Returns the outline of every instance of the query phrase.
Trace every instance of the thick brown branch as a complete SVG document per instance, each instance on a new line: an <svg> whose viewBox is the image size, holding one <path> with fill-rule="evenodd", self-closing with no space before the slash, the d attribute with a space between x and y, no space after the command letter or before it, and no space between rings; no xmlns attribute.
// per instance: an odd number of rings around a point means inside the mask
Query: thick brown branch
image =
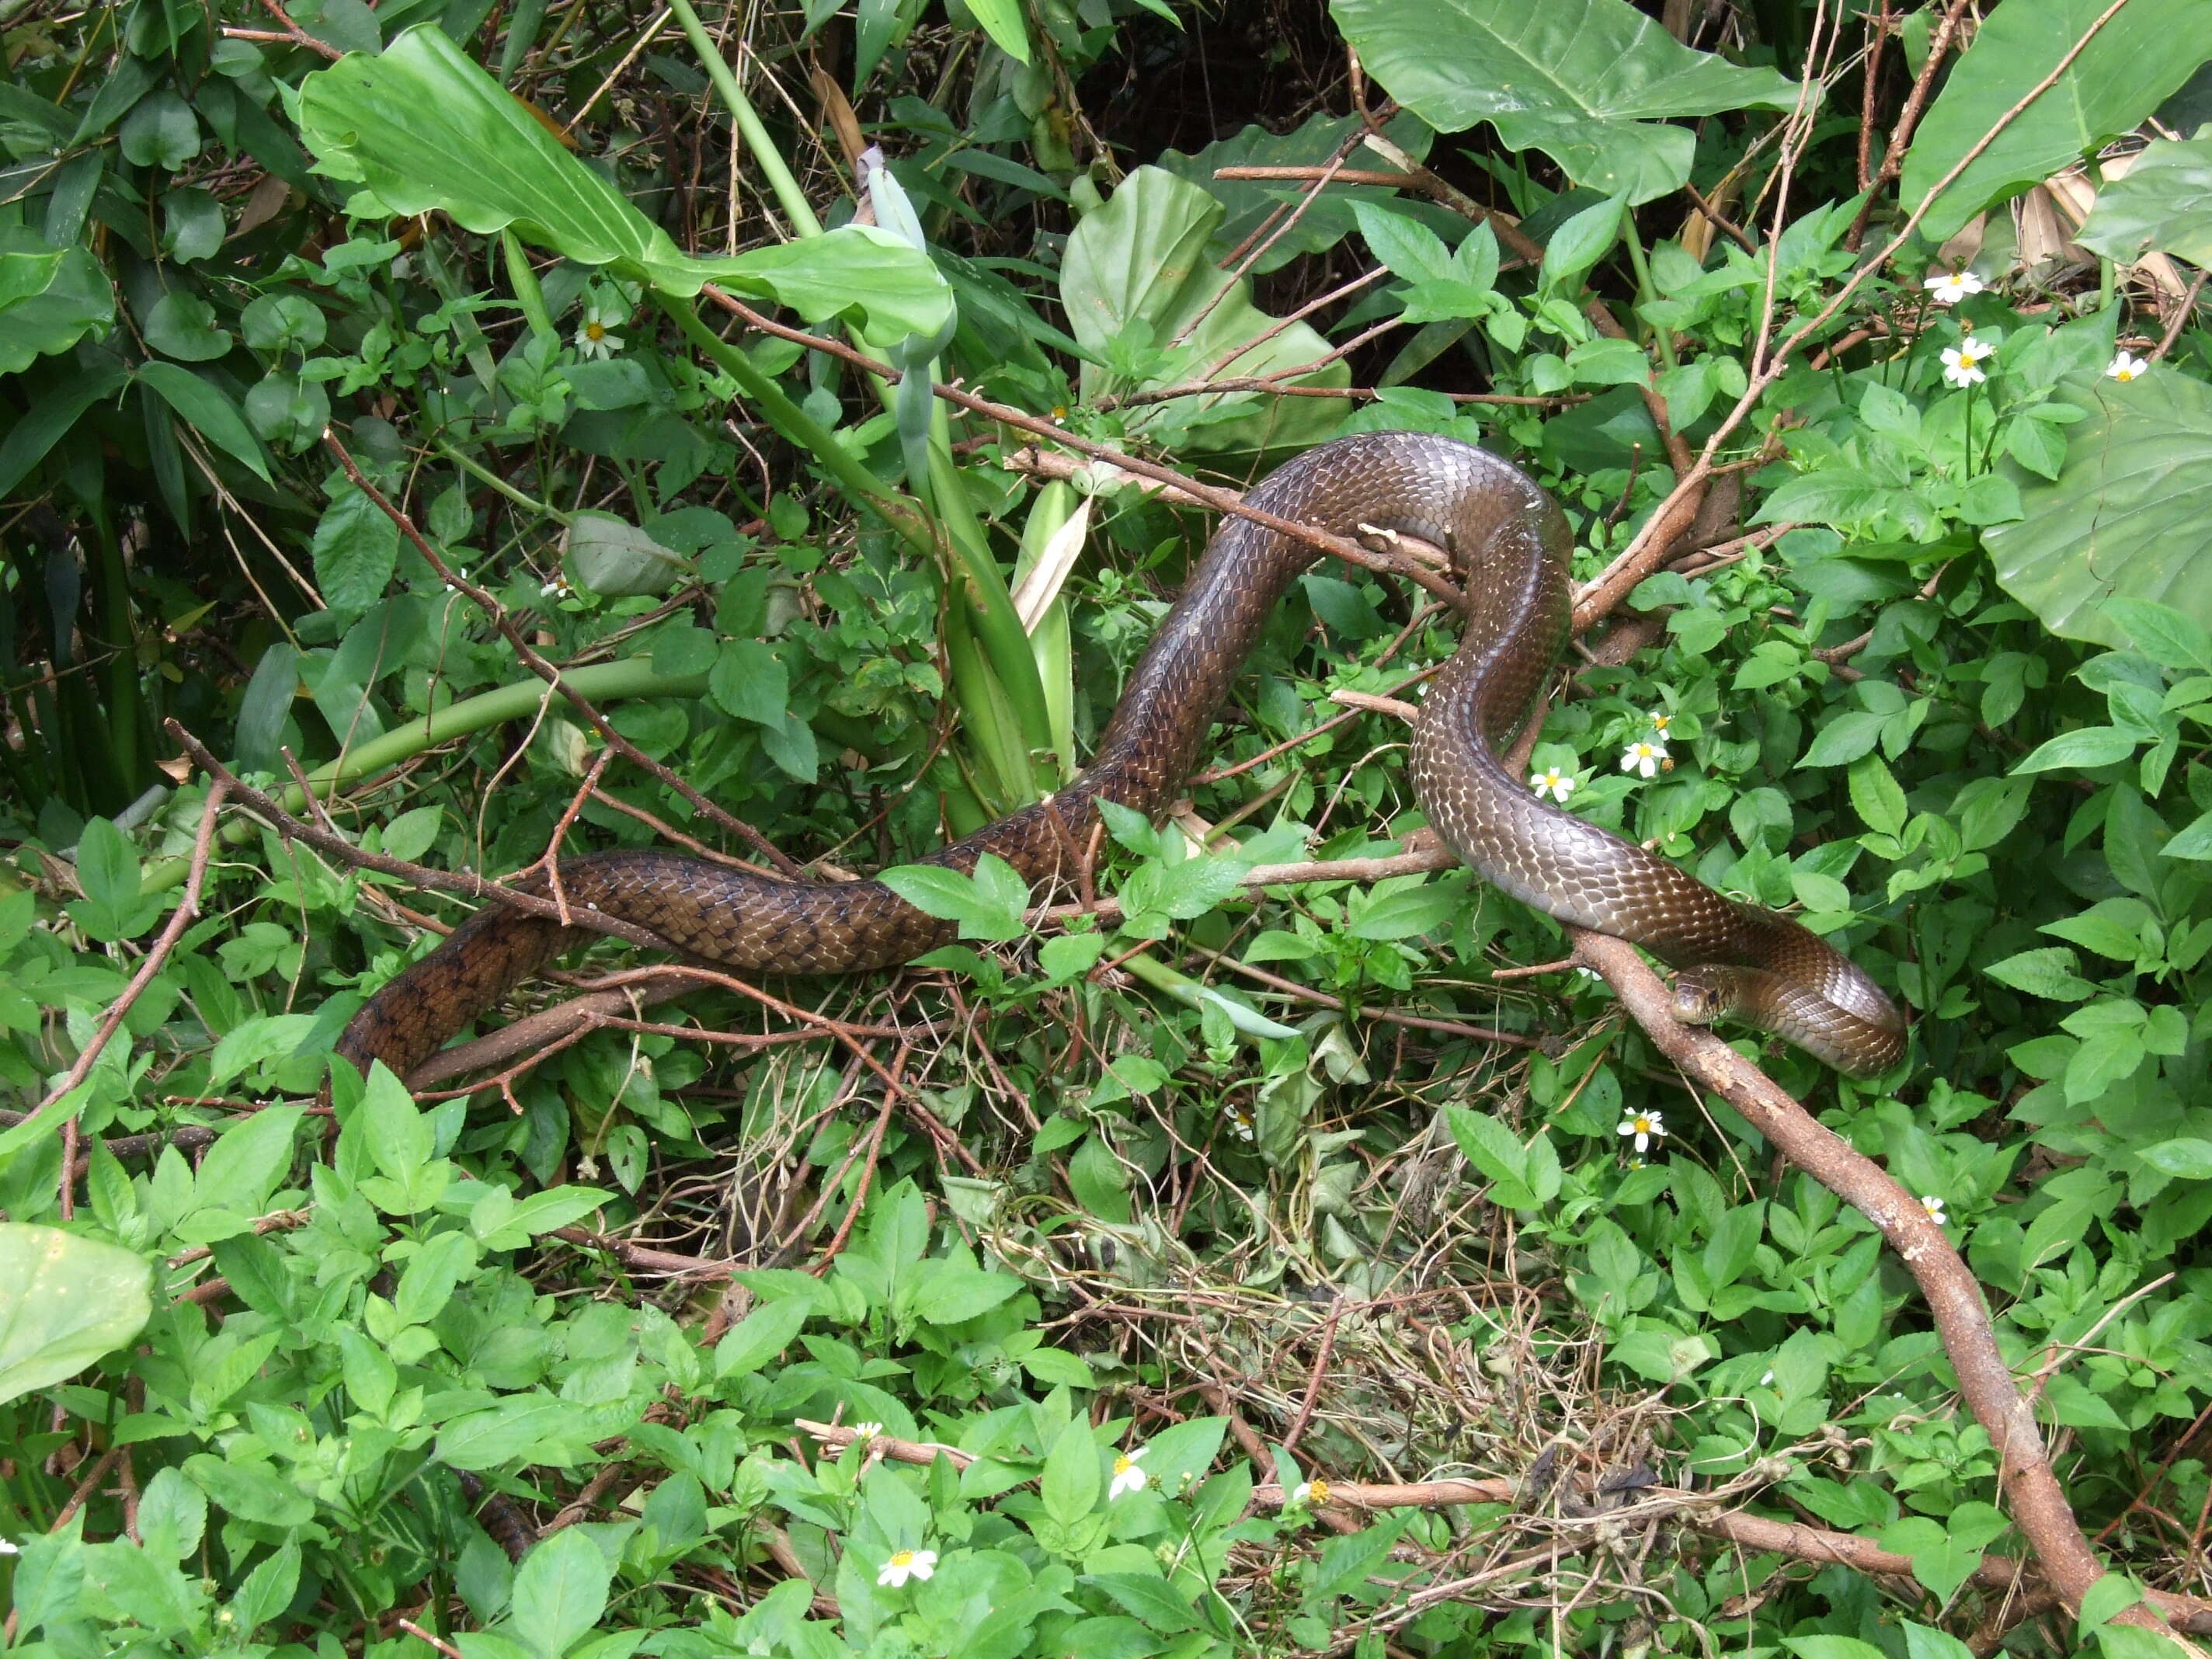
<svg viewBox="0 0 2212 1659"><path fill-rule="evenodd" d="M2073 1609L2103 1572L2052 1470L2039 1430L1997 1346L1978 1285L1949 1240L1917 1200L1870 1160L1815 1119L1759 1068L1710 1031L1679 1024L1673 1016L1671 994L1628 942L1571 927L1578 959L1604 976L1655 1045L1698 1085L1720 1095L1785 1157L1863 1213L1890 1243L1922 1290L1966 1400L2000 1455L2000 1485L2051 1588Z"/></svg>

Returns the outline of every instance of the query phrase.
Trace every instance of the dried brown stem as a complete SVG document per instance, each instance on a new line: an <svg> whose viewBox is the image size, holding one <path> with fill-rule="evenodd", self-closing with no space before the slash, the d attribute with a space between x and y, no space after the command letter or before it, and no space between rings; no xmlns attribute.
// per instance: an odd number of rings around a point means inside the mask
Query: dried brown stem
<svg viewBox="0 0 2212 1659"><path fill-rule="evenodd" d="M1446 580L1399 555L1372 553L1357 543L1247 505L1235 492L1218 488L1159 464L1065 432L1048 421L941 382L933 384L934 394L955 405L1156 483L1177 488L1196 504L1222 514L1241 517L1364 569L1400 575L1426 589L1456 611L1462 608L1462 596ZM710 283L702 293L753 330L826 353L870 375L890 383L901 379L900 370L872 359L839 341L775 323Z"/></svg>
<svg viewBox="0 0 2212 1659"><path fill-rule="evenodd" d="M564 919L558 906L471 873L444 872L355 847L337 835L297 818L270 797L242 783L200 742L173 719L166 722L167 729L200 768L236 795L240 804L289 839L300 840L337 862L399 878L416 885L497 902L582 930L606 933L648 949L680 955L676 947L641 927L588 909Z"/></svg>
<svg viewBox="0 0 2212 1659"><path fill-rule="evenodd" d="M1978 1285L1949 1240L1921 1204L1873 1162L1816 1120L1759 1068L1710 1031L1680 1024L1673 1017L1671 994L1630 943L1571 927L1577 959L1603 976L1656 1046L1697 1085L1720 1095L1782 1154L1864 1214L1891 1244L1923 1291L1963 1394L2000 1457L2000 1485L2050 1586L2073 1609L2104 1571L2081 1530L2049 1462L2037 1423L1998 1347Z"/></svg>

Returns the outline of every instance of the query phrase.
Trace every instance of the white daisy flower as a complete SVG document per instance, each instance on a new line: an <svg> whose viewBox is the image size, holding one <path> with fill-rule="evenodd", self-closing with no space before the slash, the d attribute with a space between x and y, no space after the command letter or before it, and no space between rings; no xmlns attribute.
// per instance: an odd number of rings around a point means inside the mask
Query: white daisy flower
<svg viewBox="0 0 2212 1659"><path fill-rule="evenodd" d="M574 597L574 589L563 574L556 574L553 578L541 584L540 590L541 597L565 599Z"/></svg>
<svg viewBox="0 0 2212 1659"><path fill-rule="evenodd" d="M861 1422L853 1425L854 1444L863 1444L882 1433L884 1425L879 1422Z"/></svg>
<svg viewBox="0 0 2212 1659"><path fill-rule="evenodd" d="M1531 775L1531 787L1540 799L1547 795L1563 805L1577 785L1577 781L1573 775L1562 774L1557 767Z"/></svg>
<svg viewBox="0 0 2212 1659"><path fill-rule="evenodd" d="M1936 305L1950 307L1966 297L1984 291L1986 284L1970 270L1940 273L1923 279L1923 288Z"/></svg>
<svg viewBox="0 0 2212 1659"><path fill-rule="evenodd" d="M1948 1221L1945 1208L1945 1201L1942 1197L1935 1195L1923 1195L1921 1200L1923 1209L1933 1222L1939 1227L1947 1226Z"/></svg>
<svg viewBox="0 0 2212 1659"><path fill-rule="evenodd" d="M1674 716L1670 713L1652 710L1647 716L1657 737L1662 740L1667 737Z"/></svg>
<svg viewBox="0 0 2212 1659"><path fill-rule="evenodd" d="M1243 1142L1252 1143L1255 1137L1255 1125L1253 1114L1249 1109L1242 1106L1232 1106L1228 1112L1229 1127L1235 1138Z"/></svg>
<svg viewBox="0 0 2212 1659"><path fill-rule="evenodd" d="M459 592L457 581L465 581L468 578L468 571L465 566L456 566L454 572L455 580L448 580L444 583L445 591L450 593Z"/></svg>
<svg viewBox="0 0 2212 1659"><path fill-rule="evenodd" d="M1646 780L1654 776L1668 757L1664 744L1651 740L1640 740L1629 745L1621 757L1620 769L1638 774Z"/></svg>
<svg viewBox="0 0 2212 1659"><path fill-rule="evenodd" d="M15 1555L20 1553L20 1547L11 1541L0 1538L0 1555Z"/></svg>
<svg viewBox="0 0 2212 1659"><path fill-rule="evenodd" d="M1662 1113L1654 1110L1629 1114L1617 1127L1617 1134L1625 1137L1633 1136L1634 1150L1640 1154L1649 1151L1652 1143L1666 1134Z"/></svg>
<svg viewBox="0 0 2212 1659"><path fill-rule="evenodd" d="M589 359L609 359L623 348L624 339L611 330L623 321L623 314L615 309L594 305L586 311L584 320L574 337L575 347L581 356Z"/></svg>
<svg viewBox="0 0 2212 1659"><path fill-rule="evenodd" d="M1148 1452L1148 1448L1139 1447L1116 1456L1109 1495L1111 1499L1143 1490L1147 1483L1147 1475L1137 1464Z"/></svg>
<svg viewBox="0 0 2212 1659"><path fill-rule="evenodd" d="M1996 343L1969 336L1956 348L1946 348L1940 353L1944 364L1944 380L1955 386L1965 387L1986 380L1986 374L1980 364L1995 355Z"/></svg>
<svg viewBox="0 0 2212 1659"><path fill-rule="evenodd" d="M2150 360L2135 356L2121 349L2106 371L2106 376L2125 384L2146 373L2151 366Z"/></svg>
<svg viewBox="0 0 2212 1659"><path fill-rule="evenodd" d="M1329 1489L1326 1480L1315 1479L1298 1484L1290 1494L1289 1502L1292 1504L1309 1504L1316 1507L1328 1503L1329 1495Z"/></svg>
<svg viewBox="0 0 2212 1659"><path fill-rule="evenodd" d="M933 1550L902 1550L894 1553L878 1572L877 1582L878 1587L902 1588L910 1580L927 1581L933 1576L939 1557Z"/></svg>

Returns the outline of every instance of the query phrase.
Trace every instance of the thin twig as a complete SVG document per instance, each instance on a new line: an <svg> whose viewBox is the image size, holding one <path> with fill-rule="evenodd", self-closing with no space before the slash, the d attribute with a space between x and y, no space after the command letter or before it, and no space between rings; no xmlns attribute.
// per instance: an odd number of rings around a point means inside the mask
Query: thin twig
<svg viewBox="0 0 2212 1659"><path fill-rule="evenodd" d="M662 764L650 758L617 732L594 705L569 685L556 665L539 653L493 595L451 567L403 509L392 501L364 475L332 428L325 428L323 439L351 482L397 526L444 582L477 605L507 640L522 664L561 695L611 750L682 796L707 817L747 841L788 878L805 879L799 867L756 828L734 817Z"/></svg>
<svg viewBox="0 0 2212 1659"><path fill-rule="evenodd" d="M131 1010L156 975L187 928L199 917L199 902L211 854L216 821L228 787L219 778L208 791L196 839L185 891L168 922L65 1077L28 1115L35 1118L82 1085ZM73 1167L74 1158L65 1161L64 1169Z"/></svg>

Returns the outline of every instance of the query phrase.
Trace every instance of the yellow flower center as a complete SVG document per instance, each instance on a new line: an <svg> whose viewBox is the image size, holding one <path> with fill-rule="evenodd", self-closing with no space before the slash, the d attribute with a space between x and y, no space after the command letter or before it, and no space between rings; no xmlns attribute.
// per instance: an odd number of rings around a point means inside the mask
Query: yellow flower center
<svg viewBox="0 0 2212 1659"><path fill-rule="evenodd" d="M604 340L608 331L603 324L595 319L587 322L585 325L584 332L590 342L597 343Z"/></svg>
<svg viewBox="0 0 2212 1659"><path fill-rule="evenodd" d="M2124 383L2131 380L2135 376L2136 371L2130 367L2122 367L2115 371L2115 378Z"/></svg>
<svg viewBox="0 0 2212 1659"><path fill-rule="evenodd" d="M1135 1466L1133 1461L1127 1455L1116 1456L1114 1472L1116 1476L1123 1475L1132 1471Z"/></svg>
<svg viewBox="0 0 2212 1659"><path fill-rule="evenodd" d="M1317 1506L1328 1501L1329 1491L1326 1480L1316 1479L1310 1483L1309 1502Z"/></svg>
<svg viewBox="0 0 2212 1659"><path fill-rule="evenodd" d="M902 1550L894 1553L890 1559L890 1565L895 1567L902 1568L909 1567L915 1559L915 1552L908 1550Z"/></svg>

